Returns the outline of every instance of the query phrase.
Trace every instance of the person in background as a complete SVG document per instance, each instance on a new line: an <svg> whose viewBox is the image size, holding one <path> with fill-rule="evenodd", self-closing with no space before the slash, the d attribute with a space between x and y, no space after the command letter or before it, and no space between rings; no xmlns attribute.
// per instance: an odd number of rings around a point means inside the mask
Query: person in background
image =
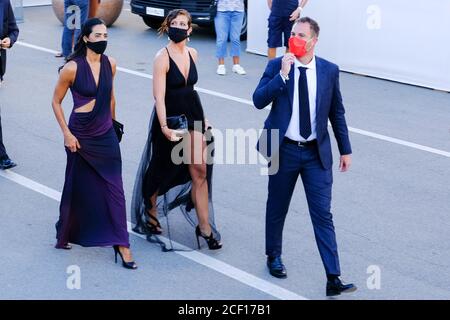
<svg viewBox="0 0 450 320"><path fill-rule="evenodd" d="M218 59L217 75L226 75L225 58L227 55L227 49L228 39L230 39L231 45L231 49L230 54L233 59L233 66L232 71L240 75L244 75L247 73L240 64L240 38L245 12L244 0L218 0L218 11L215 18L216 44L216 56Z"/></svg>
<svg viewBox="0 0 450 320"><path fill-rule="evenodd" d="M6 70L6 49L10 49L17 40L19 33L19 31L11 4L9 0L0 0L0 17L3 17L2 22L0 25L0 85L3 80L4 75Z"/></svg>
<svg viewBox="0 0 450 320"><path fill-rule="evenodd" d="M288 52L288 42L293 24L300 16L303 9L309 1L307 0L267 0L269 8L271 11L268 21L268 56L269 60L275 58L277 48L283 46L283 36L284 38L284 45L287 49L286 52Z"/></svg>
<svg viewBox="0 0 450 320"><path fill-rule="evenodd" d="M92 18L97 16L99 5L100 7L101 1L102 0L90 0L89 7L89 18Z"/></svg>
<svg viewBox="0 0 450 320"><path fill-rule="evenodd" d="M3 143L2 131L1 120L1 115L0 117L0 169L3 170L10 169L16 166L17 164L12 161L9 157L6 152L6 149Z"/></svg>
<svg viewBox="0 0 450 320"><path fill-rule="evenodd" d="M78 40L81 31L81 27L88 18L89 6L89 0L64 0L64 27L62 37L62 52L56 54L56 57L63 57L67 60L68 57L72 54L74 45Z"/></svg>
<svg viewBox="0 0 450 320"><path fill-rule="evenodd" d="M17 26L15 18L10 1L8 0L0 0L0 17L3 17L0 27L0 86L3 81L3 77L5 73L6 69L6 50L12 47L17 40L19 34L19 30ZM9 157L6 152L6 149L3 143L1 120L1 114L0 116L0 169L4 170L12 168L16 166L16 165Z"/></svg>

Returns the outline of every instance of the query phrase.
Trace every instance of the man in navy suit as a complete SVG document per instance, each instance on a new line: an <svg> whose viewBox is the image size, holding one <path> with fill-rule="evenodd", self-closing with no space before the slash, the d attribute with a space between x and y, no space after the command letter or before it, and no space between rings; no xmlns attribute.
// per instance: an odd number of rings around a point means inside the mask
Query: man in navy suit
<svg viewBox="0 0 450 320"><path fill-rule="evenodd" d="M11 5L10 0L0 0L0 85L2 83L6 67L6 49L11 47L16 41L18 37L19 32ZM8 169L13 167L17 165L8 157L2 139L1 116L0 119L0 169Z"/></svg>
<svg viewBox="0 0 450 320"><path fill-rule="evenodd" d="M316 240L327 277L326 294L330 296L357 290L353 284L344 285L339 278L341 274L335 233L331 212L332 182L332 155L330 139L327 127L330 120L340 153L340 170L345 173L351 165L351 147L339 83L339 67L313 54L320 31L319 25L311 18L305 17L295 21L289 41L290 52L279 58L270 61L260 82L253 95L253 101L256 109L262 109L272 103L271 110L264 127L265 131L258 144L258 149L272 164L277 161L276 172L269 173L268 197L266 211L266 245L267 265L272 276L280 278L287 278L286 269L281 259L282 249L282 231L292 195L299 175L303 183ZM277 131L277 139L273 138L273 131Z"/></svg>

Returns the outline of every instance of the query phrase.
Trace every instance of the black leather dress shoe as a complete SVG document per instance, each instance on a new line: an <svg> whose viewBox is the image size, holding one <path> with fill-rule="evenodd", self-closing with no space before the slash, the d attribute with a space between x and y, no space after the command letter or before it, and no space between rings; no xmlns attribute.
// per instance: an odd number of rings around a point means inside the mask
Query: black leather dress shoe
<svg viewBox="0 0 450 320"><path fill-rule="evenodd" d="M340 279L336 277L335 279L327 281L326 290L326 295L329 296L335 296L339 295L344 292L344 293L348 293L353 292L357 290L357 287L353 284L343 284Z"/></svg>
<svg viewBox="0 0 450 320"><path fill-rule="evenodd" d="M269 269L270 274L275 277L280 278L286 278L287 274L286 269L281 259L281 255L276 257L268 257L267 261L267 265Z"/></svg>
<svg viewBox="0 0 450 320"><path fill-rule="evenodd" d="M11 160L12 159L8 159L10 158L6 159L0 160L0 169L4 170L12 168L18 165Z"/></svg>

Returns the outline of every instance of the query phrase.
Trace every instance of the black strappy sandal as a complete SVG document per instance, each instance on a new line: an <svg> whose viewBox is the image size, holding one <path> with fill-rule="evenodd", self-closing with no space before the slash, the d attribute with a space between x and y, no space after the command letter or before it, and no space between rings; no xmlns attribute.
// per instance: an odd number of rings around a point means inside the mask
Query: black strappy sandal
<svg viewBox="0 0 450 320"><path fill-rule="evenodd" d="M150 232L150 233L158 235L161 235L162 233L162 228L160 223L158 219L149 213L148 214L149 220L146 225ZM150 221L153 221L157 224L154 224Z"/></svg>
<svg viewBox="0 0 450 320"><path fill-rule="evenodd" d="M197 225L195 232L197 240L198 248L199 249L201 248L199 238L202 237L207 243L209 250L217 250L222 248L222 243L215 239L212 232L211 233L209 236L204 235L201 231L199 226Z"/></svg>

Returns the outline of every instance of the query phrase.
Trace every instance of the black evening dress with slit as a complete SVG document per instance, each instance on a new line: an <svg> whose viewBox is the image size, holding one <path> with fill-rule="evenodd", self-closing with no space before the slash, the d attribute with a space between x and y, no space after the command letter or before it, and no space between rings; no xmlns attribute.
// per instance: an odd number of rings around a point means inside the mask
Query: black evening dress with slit
<svg viewBox="0 0 450 320"><path fill-rule="evenodd" d="M148 241L159 243L164 251L173 250L179 244L178 249L185 247L190 248L196 244L195 229L198 223L197 214L191 196L192 182L187 163L178 163L172 159L172 151L180 142L172 142L167 139L162 132L160 123L154 107L150 121L147 141L138 170L134 187L131 212L135 232L147 235ZM214 146L214 141L211 130L205 128L204 112L198 93L193 89L198 80L197 68L192 57L189 52L190 66L187 79L182 73L166 48L169 58L170 65L166 77L166 87L165 104L167 117L179 116L184 114L188 120L188 129L202 132L206 140L208 158L207 165L207 178L209 199L209 218L215 239L220 240L220 235L215 227L212 197L212 181ZM156 204L158 216L163 232L161 236L153 234L148 226L150 222L148 211L153 207L149 198L157 192L158 194Z"/></svg>

